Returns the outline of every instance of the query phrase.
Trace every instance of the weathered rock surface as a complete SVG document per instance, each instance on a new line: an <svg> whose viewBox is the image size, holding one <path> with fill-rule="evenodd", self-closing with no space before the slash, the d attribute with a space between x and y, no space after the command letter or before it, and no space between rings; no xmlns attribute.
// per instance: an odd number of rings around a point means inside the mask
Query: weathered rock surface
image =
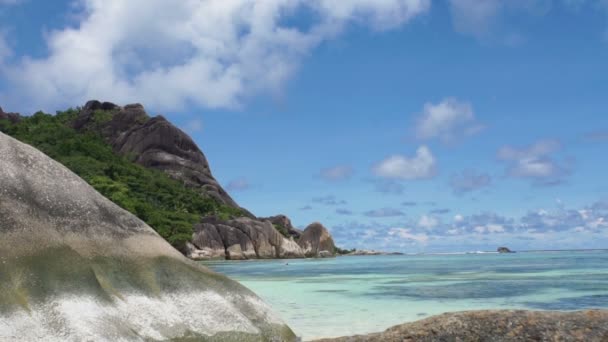
<svg viewBox="0 0 608 342"><path fill-rule="evenodd" d="M114 151L122 155L134 156L136 162L146 167L161 170L190 187L200 189L201 193L231 207L240 208L237 204L213 177L207 160L203 153L188 135L161 116L150 118L141 104L131 104L121 107L111 103L92 100L85 105L73 127L78 130L84 130L92 127L95 122L94 115L96 111L107 111L112 117L106 122L95 125L95 129L99 131L109 144L113 146Z"/></svg>
<svg viewBox="0 0 608 342"><path fill-rule="evenodd" d="M572 342L577 341L595 342L608 341L608 310L593 310L573 312L506 311L476 311L452 313L447 313L411 323L395 326L381 333L331 339L322 339L317 342L374 342L455 341L463 341L480 342L484 341L503 342L548 341Z"/></svg>
<svg viewBox="0 0 608 342"><path fill-rule="evenodd" d="M239 284L186 259L143 222L105 198L72 172L35 149L0 133L0 341L148 341L153 340L292 341L296 338L289 328L271 313L268 307L251 292Z"/></svg>
<svg viewBox="0 0 608 342"><path fill-rule="evenodd" d="M277 215L275 216L263 218L259 218L262 220L266 220L270 221L273 225L276 225L280 227L284 227L290 236L297 240L302 235L302 231L296 228L292 225L291 221L287 216L283 215Z"/></svg>
<svg viewBox="0 0 608 342"><path fill-rule="evenodd" d="M188 256L194 259L218 258L223 257L232 260L237 260L263 258L284 258L305 257L299 246L292 239L288 239L283 236L275 229L270 221L263 221L246 217L242 217L224 221L214 217L203 218L201 225L196 225L192 243L195 249L188 252Z"/></svg>
<svg viewBox="0 0 608 342"><path fill-rule="evenodd" d="M322 224L315 222L308 226L303 232L298 242L304 253L308 257L327 257L335 255L335 245L333 239L326 228Z"/></svg>

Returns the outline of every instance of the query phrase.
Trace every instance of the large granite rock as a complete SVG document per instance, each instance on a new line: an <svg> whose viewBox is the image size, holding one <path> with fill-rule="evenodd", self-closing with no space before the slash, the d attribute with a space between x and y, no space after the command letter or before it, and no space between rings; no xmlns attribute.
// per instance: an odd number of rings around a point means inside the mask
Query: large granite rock
<svg viewBox="0 0 608 342"><path fill-rule="evenodd" d="M271 313L267 305L240 284L186 259L143 222L103 197L85 182L67 169L35 149L0 133L0 341L155 341L159 340L252 341L292 341L296 338L289 328Z"/></svg>
<svg viewBox="0 0 608 342"><path fill-rule="evenodd" d="M365 335L318 340L318 342L408 342L462 341L479 342L485 341L502 342L547 341L572 342L576 341L595 342L608 341L608 310L595 310L572 312L506 311L476 311L452 313L447 313L411 323L395 326L381 333Z"/></svg>
<svg viewBox="0 0 608 342"><path fill-rule="evenodd" d="M330 257L335 255L335 244L329 232L321 223L316 222L309 225L303 232L298 241L298 243L307 257Z"/></svg>
<svg viewBox="0 0 608 342"><path fill-rule="evenodd" d="M227 220L221 220L215 217L203 218L202 223L196 226L192 241L193 248L186 253L190 258L199 259L219 258L224 257L231 260L237 260L263 258L289 258L304 257L303 252L293 240L285 238L275 229L270 221L254 219L247 217L243 217Z"/></svg>
<svg viewBox="0 0 608 342"><path fill-rule="evenodd" d="M286 230L288 234L296 240L299 239L302 234L302 231L296 228L292 225L291 221L287 216L283 215L278 215L259 219L264 220L269 220L272 224L277 226L282 227Z"/></svg>
<svg viewBox="0 0 608 342"><path fill-rule="evenodd" d="M78 130L94 129L100 133L118 154L132 156L136 162L146 167L163 171L175 179L182 181L187 186L198 189L202 194L214 198L220 203L233 207L240 208L237 204L213 177L207 160L203 153L188 135L161 116L150 118L141 104L131 104L121 107L111 103L91 100L83 108L73 126ZM108 115L108 119L101 122L96 115L101 111Z"/></svg>

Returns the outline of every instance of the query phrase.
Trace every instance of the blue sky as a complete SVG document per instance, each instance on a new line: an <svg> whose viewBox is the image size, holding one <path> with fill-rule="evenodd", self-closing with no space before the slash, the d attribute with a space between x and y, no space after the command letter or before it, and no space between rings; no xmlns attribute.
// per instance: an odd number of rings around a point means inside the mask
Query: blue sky
<svg viewBox="0 0 608 342"><path fill-rule="evenodd" d="M94 0L70 1L0 0L0 103L5 111L28 113L41 109L49 112L81 104L92 98L120 103L142 102L150 114L163 114L192 135L210 161L213 173L240 204L260 216L286 214L300 228L318 220L329 228L340 246L417 252L493 249L502 244L517 248L608 248L608 162L608 2L601 0L452 0L246 1L131 1Z"/></svg>

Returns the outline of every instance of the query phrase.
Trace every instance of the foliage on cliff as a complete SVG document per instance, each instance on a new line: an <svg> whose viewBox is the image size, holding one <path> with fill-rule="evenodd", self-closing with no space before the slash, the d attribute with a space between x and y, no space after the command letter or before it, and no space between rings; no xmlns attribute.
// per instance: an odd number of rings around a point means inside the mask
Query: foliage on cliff
<svg viewBox="0 0 608 342"><path fill-rule="evenodd" d="M39 112L29 117L24 117L18 122L12 123L8 120L0 120L0 131L35 147L76 173L107 198L137 216L151 226L164 238L175 246L180 246L191 239L193 231L193 225L199 221L202 216L215 215L222 217L242 216L239 209L218 204L215 200L208 198L172 179L162 172L145 168L132 162L127 158L113 153L112 148L97 134L92 131L82 134L71 128L71 124L78 114L78 110L71 109L52 115ZM100 121L107 120L106 113L101 112Z"/></svg>

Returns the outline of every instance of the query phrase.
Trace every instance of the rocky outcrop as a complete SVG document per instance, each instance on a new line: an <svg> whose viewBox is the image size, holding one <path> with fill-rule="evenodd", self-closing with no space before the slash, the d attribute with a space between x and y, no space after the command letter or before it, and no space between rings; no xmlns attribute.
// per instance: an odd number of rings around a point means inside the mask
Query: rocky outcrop
<svg viewBox="0 0 608 342"><path fill-rule="evenodd" d="M284 228L288 235L292 237L297 240L302 235L302 231L294 227L288 217L284 215L278 215L259 219L264 220L268 220L274 225L280 228Z"/></svg>
<svg viewBox="0 0 608 342"><path fill-rule="evenodd" d="M307 257L329 257L335 255L335 245L333 239L326 228L321 224L316 222L306 227L298 241L298 245L300 246Z"/></svg>
<svg viewBox="0 0 608 342"><path fill-rule="evenodd" d="M498 253L515 253L509 249L510 248L504 247L498 247L497 250Z"/></svg>
<svg viewBox="0 0 608 342"><path fill-rule="evenodd" d="M213 198L220 203L233 207L240 208L237 204L213 177L207 160L203 153L188 135L161 116L150 118L141 104L131 104L121 107L111 103L91 100L83 108L73 126L78 130L94 129L101 134L117 153L133 157L134 161L146 167L161 170L192 188L199 189L202 194ZM107 114L107 120L100 120L96 116L100 111Z"/></svg>
<svg viewBox="0 0 608 342"><path fill-rule="evenodd" d="M291 239L286 238L278 232L268 220L259 220L246 217L242 217L229 220L221 220L215 217L209 217L203 219L201 224L196 226L192 241L194 249L188 250L188 256L194 259L223 258L231 260L278 258L296 258L305 256L297 244Z"/></svg>
<svg viewBox="0 0 608 342"><path fill-rule="evenodd" d="M289 328L271 313L267 305L247 289L235 282L186 259L143 222L105 198L68 169L31 147L0 133L0 341L105 341L182 340L237 341L292 341L296 338Z"/></svg>
<svg viewBox="0 0 608 342"><path fill-rule="evenodd" d="M285 215L279 215L266 218L257 218L247 210L240 207L219 184L212 175L208 161L202 152L190 137L161 116L150 118L141 104L130 104L122 107L112 103L93 100L86 103L72 126L77 130L82 131L93 130L101 135L117 154L131 157L138 164L165 172L171 177L180 181L186 186L199 190L202 196L211 197L221 204L240 209L244 217L221 220L214 217L204 218L195 226L192 241L184 246L183 251L191 259L205 259L224 258L234 260L261 258L302 258L305 254L299 244L303 232L295 228ZM333 255L333 249L317 249L311 247L306 256L329 256ZM314 241L315 235L309 235L306 239L307 245L314 246L326 244ZM328 233L317 236L325 238ZM283 236L276 228L284 232Z"/></svg>
<svg viewBox="0 0 608 342"><path fill-rule="evenodd" d="M361 336L357 336L318 340L318 342L365 342L464 341L522 342L527 341L578 341L595 342L608 341L608 310L589 310L588 311L568 312L510 311L475 311L443 314L422 320L393 327L383 332Z"/></svg>

